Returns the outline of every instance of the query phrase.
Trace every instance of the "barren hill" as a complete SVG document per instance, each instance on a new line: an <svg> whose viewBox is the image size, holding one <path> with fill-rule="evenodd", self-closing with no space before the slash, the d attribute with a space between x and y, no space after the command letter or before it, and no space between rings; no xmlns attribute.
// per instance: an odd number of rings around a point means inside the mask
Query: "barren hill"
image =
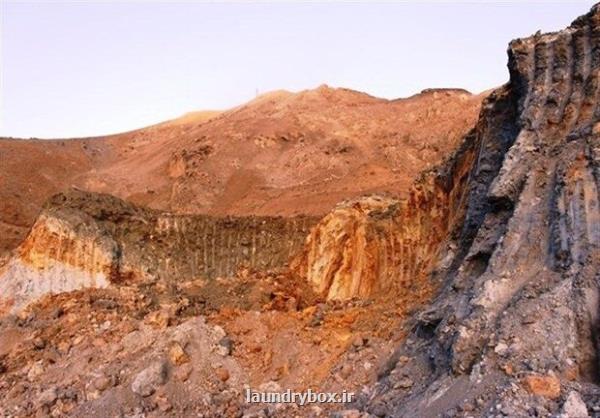
<svg viewBox="0 0 600 418"><path fill-rule="evenodd" d="M5 251L16 246L33 222L43 202L53 194L74 187L84 190L109 193L149 207L186 214L287 215L301 214L323 215L341 200L380 190L397 195L405 194L412 181L419 172L438 163L451 151L474 124L484 95L474 96L463 90L444 89L427 91L406 99L384 100L355 91L322 86L316 89L293 93L282 91L265 94L242 106L223 112L195 112L178 119L127 133L105 137L63 140L28 140L0 139L0 202L0 250Z"/></svg>

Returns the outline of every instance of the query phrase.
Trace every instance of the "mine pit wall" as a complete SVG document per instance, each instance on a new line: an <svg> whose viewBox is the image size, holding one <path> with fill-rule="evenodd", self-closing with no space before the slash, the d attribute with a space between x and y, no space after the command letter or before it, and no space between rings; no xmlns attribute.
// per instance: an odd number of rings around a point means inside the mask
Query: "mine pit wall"
<svg viewBox="0 0 600 418"><path fill-rule="evenodd" d="M17 254L13 256L0 272L0 314L21 309L30 302L46 294L65 292L88 287L104 288L110 284L114 267L117 263L118 246L116 242L102 232L93 221L76 225L71 222L67 212L61 219L45 212L36 221L27 237L17 249Z"/></svg>
<svg viewBox="0 0 600 418"><path fill-rule="evenodd" d="M465 202L465 191L475 159L476 142L469 136L454 155L436 170L425 173L413 185L406 200L397 200L384 197L367 197L342 203L312 229L302 253L292 261L291 268L302 277L306 278L316 290L328 299L366 298L384 294L392 295L399 289L405 290L428 279L434 265L446 256L448 238L463 221Z"/></svg>
<svg viewBox="0 0 600 418"><path fill-rule="evenodd" d="M154 227L139 241L128 240L123 230L115 231L123 250L123 262L125 266L145 266L144 273L178 280L183 279L227 277L234 276L239 268L244 267L260 270L267 270L285 267L292 256L299 251L311 226L316 223L316 219L305 217L280 218L276 217L236 217L221 218L206 216L180 216L164 215L154 219Z"/></svg>
<svg viewBox="0 0 600 418"><path fill-rule="evenodd" d="M275 217L257 217L221 218L206 216L181 216L140 208L108 195L72 191L52 197L26 238L0 273L0 312L16 311L46 293L56 293L89 287L104 287L120 282L161 279L174 282L232 276L242 267L265 270L285 267L291 257L299 252L311 226L318 220L310 217L279 218Z"/></svg>
<svg viewBox="0 0 600 418"><path fill-rule="evenodd" d="M459 374L470 372L477 363L494 355L482 355L490 341L509 340L511 333L521 337L519 356L535 352L538 362L546 364L558 374L568 374L567 365L575 363L581 378L598 381L598 336L600 304L600 209L598 168L600 164L600 9L596 6L591 13L578 19L567 30L513 41L509 47L510 83L492 94L495 98L482 108L482 119L488 121L478 127L481 146L479 169L475 168L470 188L467 211L462 242L464 257L456 260L458 269L448 277L454 289L464 290L456 301L449 302L450 297L441 297L445 305L457 304L453 319L460 329L451 337L439 331L438 342L450 356L452 370ZM513 318L534 313L536 319L528 321L529 327L548 329L543 336L518 330L523 325ZM551 339L558 348L553 355L543 345Z"/></svg>

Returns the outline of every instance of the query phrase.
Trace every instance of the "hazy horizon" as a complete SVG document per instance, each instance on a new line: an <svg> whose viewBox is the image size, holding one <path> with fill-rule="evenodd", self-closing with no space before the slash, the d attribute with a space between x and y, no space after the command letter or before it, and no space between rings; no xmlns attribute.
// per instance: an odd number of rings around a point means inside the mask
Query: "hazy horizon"
<svg viewBox="0 0 600 418"><path fill-rule="evenodd" d="M578 16L587 12L594 2L462 3L267 3L53 2L49 3L5 1L0 3L1 49L0 136L58 138L107 135L136 129L200 110L223 110L245 103L260 94L279 89L297 91L315 88L321 84L361 91L374 96L390 99L410 96L428 88L462 88L477 93L499 86L508 80L506 48L511 39L564 28Z"/></svg>

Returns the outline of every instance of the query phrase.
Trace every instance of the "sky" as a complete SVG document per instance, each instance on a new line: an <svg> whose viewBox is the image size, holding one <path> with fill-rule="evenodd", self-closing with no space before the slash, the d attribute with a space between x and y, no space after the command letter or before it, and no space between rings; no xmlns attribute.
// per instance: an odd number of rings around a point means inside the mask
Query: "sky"
<svg viewBox="0 0 600 418"><path fill-rule="evenodd" d="M245 103L259 94L278 89L297 91L325 84L335 87L345 87L389 99L410 96L426 88L441 87L460 87L478 93L508 81L506 50L509 40L542 31L560 30L592 6L594 1L544 2L403 2L399 3L313 2L276 3L264 2L237 2L75 1L65 2L0 0L0 136L58 138L103 135L131 130L170 119L191 111L226 109Z"/></svg>

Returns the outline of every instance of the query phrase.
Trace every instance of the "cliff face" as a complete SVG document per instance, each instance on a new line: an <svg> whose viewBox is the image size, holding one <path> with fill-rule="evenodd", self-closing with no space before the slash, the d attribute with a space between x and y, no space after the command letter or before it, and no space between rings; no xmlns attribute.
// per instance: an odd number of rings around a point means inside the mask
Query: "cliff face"
<svg viewBox="0 0 600 418"><path fill-rule="evenodd" d="M118 245L112 238L103 234L96 224L86 219L79 223L74 223L66 216L57 217L50 214L43 214L37 220L28 236L18 249L18 256L12 258L0 273L0 312L17 310L47 293L60 293L87 287L107 287L118 263Z"/></svg>
<svg viewBox="0 0 600 418"><path fill-rule="evenodd" d="M586 407L596 406L598 382L598 332L600 252L600 124L600 8L596 6L563 31L513 41L509 48L510 83L492 94L483 108L473 140L478 151L469 186L465 221L457 238L457 254L447 268L440 268L434 278L441 283L440 292L433 304L416 318L413 334L383 369L368 409L376 413L387 413L396 416L437 416L451 410L458 416L557 416L587 416ZM408 392L398 384L403 378L417 382ZM583 412L573 415L573 404L583 407ZM397 361L400 357L410 359L409 363Z"/></svg>
<svg viewBox="0 0 600 418"><path fill-rule="evenodd" d="M301 254L292 263L292 269L312 283L316 291L329 299L365 298L389 293L400 288L407 288L427 280L434 265L448 259L447 254L453 250L445 245L451 233L463 219L465 188L474 159L474 148L467 141L444 166L444 170L437 170L425 173L410 190L407 199L400 200L376 195L352 200L341 203L312 229Z"/></svg>
<svg viewBox="0 0 600 418"><path fill-rule="evenodd" d="M163 279L176 282L232 276L242 267L265 270L284 267L293 254L298 252L310 227L316 220L309 217L278 218L262 217L219 218L207 216L182 216L140 208L108 195L72 191L54 196L48 203L23 243L18 247L17 255L10 260L0 274L0 292L3 310L16 310L46 293L58 293L86 287L106 287L111 283Z"/></svg>

